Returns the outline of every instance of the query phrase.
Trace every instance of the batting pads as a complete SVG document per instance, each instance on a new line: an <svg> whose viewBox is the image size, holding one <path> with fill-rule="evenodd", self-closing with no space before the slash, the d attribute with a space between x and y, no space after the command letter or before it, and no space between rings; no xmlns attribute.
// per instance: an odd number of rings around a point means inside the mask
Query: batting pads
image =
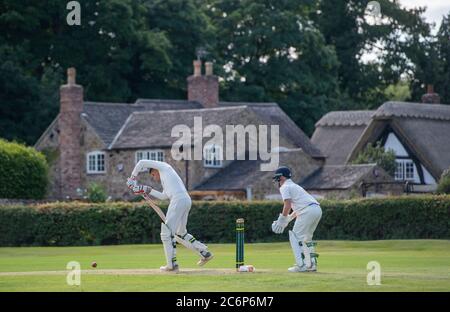
<svg viewBox="0 0 450 312"><path fill-rule="evenodd" d="M316 267L317 265L317 259L318 255L315 251L315 247L316 243L312 241L308 242L303 242L299 241L293 231L289 231L289 239L294 255L296 262L299 267L306 266L307 268Z"/></svg>
<svg viewBox="0 0 450 312"><path fill-rule="evenodd" d="M173 269L173 268L176 263L176 245L171 231L167 226L165 223L161 223L161 238L163 245L164 248L167 265L168 268Z"/></svg>
<svg viewBox="0 0 450 312"><path fill-rule="evenodd" d="M191 234L187 233L184 235L176 235L177 241L178 242L182 244L189 249L193 250L193 251L198 253L201 257L203 257L202 253L206 251L207 251L207 246L204 244L196 240Z"/></svg>

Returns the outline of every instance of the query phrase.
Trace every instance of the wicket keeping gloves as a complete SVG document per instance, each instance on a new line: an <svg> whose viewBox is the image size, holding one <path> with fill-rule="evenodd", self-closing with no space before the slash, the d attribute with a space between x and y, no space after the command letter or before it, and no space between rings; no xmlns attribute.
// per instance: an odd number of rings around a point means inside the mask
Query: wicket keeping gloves
<svg viewBox="0 0 450 312"><path fill-rule="evenodd" d="M132 190L135 195L139 195L148 194L151 192L152 188L148 186L144 185L137 185L133 187Z"/></svg>
<svg viewBox="0 0 450 312"><path fill-rule="evenodd" d="M132 190L133 190L133 188L137 186L136 176L132 176L127 179L127 187Z"/></svg>
<svg viewBox="0 0 450 312"><path fill-rule="evenodd" d="M281 214L280 214L277 220L273 222L272 227L272 231L277 234L281 234L289 223L289 218L288 216L284 216Z"/></svg>
<svg viewBox="0 0 450 312"><path fill-rule="evenodd" d="M278 225L276 221L275 220L272 224L272 231L277 234L281 234L283 232L284 228L282 228L282 227Z"/></svg>

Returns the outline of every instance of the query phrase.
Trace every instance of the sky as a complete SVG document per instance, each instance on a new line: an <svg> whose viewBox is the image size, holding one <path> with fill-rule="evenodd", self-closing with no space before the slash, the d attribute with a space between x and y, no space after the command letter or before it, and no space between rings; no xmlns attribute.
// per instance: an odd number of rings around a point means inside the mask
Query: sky
<svg viewBox="0 0 450 312"><path fill-rule="evenodd" d="M450 0L399 0L402 7L410 8L419 7L426 7L426 10L423 14L423 16L428 23L435 23L436 25L432 30L432 34L436 34L442 21L442 17L450 12ZM367 52L362 55L362 59L363 63L376 61L379 57L379 53L382 53L382 50L374 49L373 51ZM380 42L378 46L383 46ZM381 6L381 14L383 10Z"/></svg>
<svg viewBox="0 0 450 312"><path fill-rule="evenodd" d="M432 22L436 23L436 27L433 33L437 32L441 22L443 15L450 13L450 0L400 0L400 4L407 8L422 7L426 5L427 9L423 16L425 17L427 22Z"/></svg>

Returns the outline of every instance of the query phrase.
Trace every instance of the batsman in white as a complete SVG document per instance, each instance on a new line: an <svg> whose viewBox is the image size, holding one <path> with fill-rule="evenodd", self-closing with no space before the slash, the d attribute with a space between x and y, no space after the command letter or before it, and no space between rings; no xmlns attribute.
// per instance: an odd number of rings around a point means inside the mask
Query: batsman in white
<svg viewBox="0 0 450 312"><path fill-rule="evenodd" d="M308 272L317 271L317 260L318 254L315 253L315 247L316 243L312 240L314 232L322 216L322 211L318 202L300 186L295 183L291 180L292 174L289 168L285 167L279 167L272 178L278 185L284 204L282 212L277 220L273 222L272 229L274 233L281 234L288 224L291 219L289 214L292 209L296 219L293 229L289 231L289 238L296 262L297 264L287 270L290 272Z"/></svg>
<svg viewBox="0 0 450 312"><path fill-rule="evenodd" d="M161 236L166 258L166 265L159 268L163 271L172 271L177 272L179 268L176 257L176 248L175 235L183 240L183 244L200 255L200 259L198 265L202 266L213 258L213 254L209 252L207 246L194 238L186 229L189 213L191 206L191 199L181 179L173 168L168 163L152 160L140 160L136 165L131 175L127 180L127 186L137 195L147 194L162 200L169 199L170 202L166 216L166 222L161 224ZM138 185L136 178L139 173L149 169L149 173L156 182L160 182L163 188L162 192L153 189L149 186L143 185Z"/></svg>

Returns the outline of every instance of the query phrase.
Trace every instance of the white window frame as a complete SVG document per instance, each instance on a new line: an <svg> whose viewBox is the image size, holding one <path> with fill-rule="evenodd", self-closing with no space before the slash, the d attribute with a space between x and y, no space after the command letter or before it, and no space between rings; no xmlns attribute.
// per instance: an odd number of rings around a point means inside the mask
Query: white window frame
<svg viewBox="0 0 450 312"><path fill-rule="evenodd" d="M86 172L89 174L101 174L106 173L106 153L102 151L93 151L86 154ZM103 168L102 170L98 169L101 167L99 162L101 161L100 158L103 158ZM93 159L93 163L91 161L92 157ZM94 164L92 168L91 164Z"/></svg>
<svg viewBox="0 0 450 312"><path fill-rule="evenodd" d="M151 160L164 161L165 155L164 156L164 151L160 149L151 149L147 150L137 150L135 154L135 163L137 164L138 161L143 159L147 160ZM141 154L141 155L145 157L140 157L137 155Z"/></svg>
<svg viewBox="0 0 450 312"><path fill-rule="evenodd" d="M204 167L209 168L222 168L223 166L222 148L218 145L212 144L213 145L208 145L204 147L203 154L203 163Z"/></svg>
<svg viewBox="0 0 450 312"><path fill-rule="evenodd" d="M410 159L396 159L396 168L394 176L395 181L414 181L417 175L416 168L414 162ZM407 176L407 166L412 166L412 176Z"/></svg>

